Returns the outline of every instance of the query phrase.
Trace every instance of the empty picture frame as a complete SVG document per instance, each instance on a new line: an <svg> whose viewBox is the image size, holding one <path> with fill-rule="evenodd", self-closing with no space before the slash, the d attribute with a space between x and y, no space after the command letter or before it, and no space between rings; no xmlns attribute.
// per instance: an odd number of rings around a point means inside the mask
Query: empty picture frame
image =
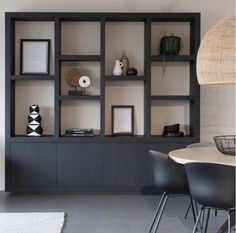
<svg viewBox="0 0 236 233"><path fill-rule="evenodd" d="M128 135L133 136L134 134L134 106L130 105L112 105L112 135L116 136L117 135L121 135L123 136Z"/></svg>
<svg viewBox="0 0 236 233"><path fill-rule="evenodd" d="M21 46L20 73L23 74L49 74L49 70L50 50L50 40L46 39L22 39L21 42Z"/></svg>

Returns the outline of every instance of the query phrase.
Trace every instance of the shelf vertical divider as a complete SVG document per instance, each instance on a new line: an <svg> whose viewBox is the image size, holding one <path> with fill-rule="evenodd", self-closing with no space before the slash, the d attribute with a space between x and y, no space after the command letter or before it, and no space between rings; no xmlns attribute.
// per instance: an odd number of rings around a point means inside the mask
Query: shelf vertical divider
<svg viewBox="0 0 236 233"><path fill-rule="evenodd" d="M198 84L196 70L196 59L192 61L190 61L190 96L193 96L194 101L190 101L190 134L195 137L198 142L200 139L200 85ZM191 19L190 26L190 53L195 55L196 56L197 56L197 52L200 44L200 15L196 14L192 21Z"/></svg>
<svg viewBox="0 0 236 233"><path fill-rule="evenodd" d="M100 53L101 57L100 66L100 98L101 96L100 103L100 135L101 137L105 137L105 18L103 17L102 16L101 21L100 34L101 32L100 41Z"/></svg>
<svg viewBox="0 0 236 233"><path fill-rule="evenodd" d="M144 134L148 137L152 136L151 135L151 18L147 17L145 22L144 33L144 55L145 57L144 64L146 80L144 86L145 84L144 91Z"/></svg>
<svg viewBox="0 0 236 233"><path fill-rule="evenodd" d="M54 91L54 137L59 137L60 135L61 123L61 119L60 98L59 100L61 84L60 81L60 72L61 74L60 59L59 59L61 52L61 23L60 18L56 17L55 20L55 30L54 34L55 48L55 52L54 56L55 60L55 68Z"/></svg>

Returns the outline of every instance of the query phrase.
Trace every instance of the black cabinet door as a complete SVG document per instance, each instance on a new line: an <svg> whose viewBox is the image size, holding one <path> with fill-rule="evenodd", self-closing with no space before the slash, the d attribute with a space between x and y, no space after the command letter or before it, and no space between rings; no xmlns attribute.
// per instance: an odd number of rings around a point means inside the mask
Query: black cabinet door
<svg viewBox="0 0 236 233"><path fill-rule="evenodd" d="M149 165L147 149L147 145L143 143L139 144L135 143L108 143L103 145L103 186L142 186L146 185L149 179L148 168L149 170L148 163Z"/></svg>
<svg viewBox="0 0 236 233"><path fill-rule="evenodd" d="M56 144L52 143L11 143L10 164L10 176L12 186L37 186L41 185L43 186L52 185L56 185Z"/></svg>
<svg viewBox="0 0 236 233"><path fill-rule="evenodd" d="M58 185L64 186L68 185L75 186L96 186L101 184L102 164L102 148L100 144L94 143L62 143L57 145L57 179Z"/></svg>

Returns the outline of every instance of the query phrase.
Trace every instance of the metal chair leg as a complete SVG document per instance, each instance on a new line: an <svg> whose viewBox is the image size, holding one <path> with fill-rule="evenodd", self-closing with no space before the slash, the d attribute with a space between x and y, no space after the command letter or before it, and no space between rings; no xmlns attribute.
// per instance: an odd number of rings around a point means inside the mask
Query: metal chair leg
<svg viewBox="0 0 236 233"><path fill-rule="evenodd" d="M228 233L231 233L231 220L230 216L231 212L229 212L228 215Z"/></svg>
<svg viewBox="0 0 236 233"><path fill-rule="evenodd" d="M198 214L196 222L193 230L192 233L196 233L197 227L202 214L204 209L204 208L203 206Z"/></svg>
<svg viewBox="0 0 236 233"><path fill-rule="evenodd" d="M196 216L194 207L194 203L192 198L190 195L190 200L191 204L193 217L194 221L195 224L196 221Z"/></svg>
<svg viewBox="0 0 236 233"><path fill-rule="evenodd" d="M209 208L207 211L206 223L205 226L204 233L207 233L208 225L210 213L211 209Z"/></svg>
<svg viewBox="0 0 236 233"><path fill-rule="evenodd" d="M155 228L154 233L156 233L159 226L162 215L166 204L168 199L168 194L165 198L162 206L159 214L158 219L157 219Z"/></svg>
<svg viewBox="0 0 236 233"><path fill-rule="evenodd" d="M217 216L217 209L215 209L215 216Z"/></svg>
<svg viewBox="0 0 236 233"><path fill-rule="evenodd" d="M164 192L159 203L154 216L152 223L149 229L149 233L152 231L153 227L159 212L161 207L163 203L163 201L167 194L168 193Z"/></svg>
<svg viewBox="0 0 236 233"><path fill-rule="evenodd" d="M185 215L184 218L185 220L187 218L189 211L192 205L191 202L190 203L187 210Z"/></svg>

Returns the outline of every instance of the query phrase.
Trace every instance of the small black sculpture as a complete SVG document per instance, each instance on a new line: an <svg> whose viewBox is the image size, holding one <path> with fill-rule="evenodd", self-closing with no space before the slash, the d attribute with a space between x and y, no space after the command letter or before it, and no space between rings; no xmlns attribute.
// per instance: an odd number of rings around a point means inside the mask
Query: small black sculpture
<svg viewBox="0 0 236 233"><path fill-rule="evenodd" d="M163 136L168 137L183 137L184 135L184 133L179 131L180 125L181 124L173 124L175 125L170 125L164 126L163 132Z"/></svg>

